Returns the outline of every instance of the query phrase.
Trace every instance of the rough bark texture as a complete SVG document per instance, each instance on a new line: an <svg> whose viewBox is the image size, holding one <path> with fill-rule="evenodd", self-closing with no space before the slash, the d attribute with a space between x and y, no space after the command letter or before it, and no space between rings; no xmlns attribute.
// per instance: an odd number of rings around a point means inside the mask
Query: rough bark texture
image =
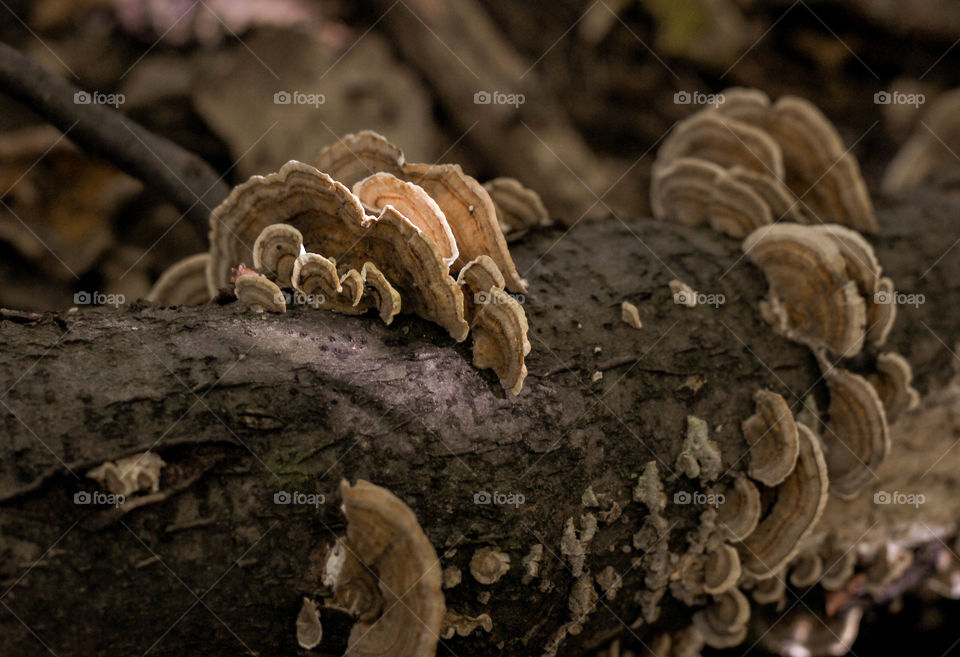
<svg viewBox="0 0 960 657"><path fill-rule="evenodd" d="M743 469L740 421L753 412L752 395L761 386L779 392L794 406L820 377L809 351L771 333L757 307L767 288L761 273L740 257L739 243L703 229L687 229L644 220L627 225L611 220L533 234L512 247L520 272L531 281L525 304L531 327L530 375L520 396L506 396L493 375L470 366L469 343L455 344L437 328L407 316L386 327L372 317L357 318L297 309L282 315L255 316L232 305L190 309L106 308L39 317L9 313L0 319L0 430L5 437L0 450L0 653L74 655L297 654L294 623L302 596L323 593L318 570L325 547L344 526L335 488L341 478L365 478L390 489L412 506L444 565L462 570L464 583L446 592L448 608L467 614L491 613L494 631L441 641L440 655L541 654L550 635L570 617L567 602L574 579L558 548L564 522L585 512L580 498L588 486L625 506L621 519L601 525L586 561L593 574L612 564L625 577L622 593L601 603L580 634L563 642L560 655L578 655L619 635L636 644L650 629L624 630L640 614L632 593L642 589L642 573L623 549L644 518L643 506L630 502L631 477L652 459L671 472L690 414L706 419L723 452L724 468ZM927 304L902 308L889 347L901 350L915 368L921 393L942 387L952 375L948 349L960 332L957 254L949 253L921 281L920 276L956 239L958 202L947 195L922 194L911 204L880 208L883 236L875 240L879 260L902 292L923 292ZM151 447L167 461L161 493L153 503L119 509L74 505L75 492L96 490L84 474L92 465ZM473 551L491 544L510 554L513 568L495 585L479 586L468 574ZM689 309L672 303L668 282L677 277L704 294L723 294L726 303ZM350 619L325 611L323 652L342 654ZM541 579L523 586L521 560L537 542L545 546ZM274 504L277 491L321 492L327 501L318 507ZM523 494L520 507L474 504L478 491ZM619 303L626 298L639 306L643 329L621 323ZM686 623L690 612L664 604L663 626ZM696 509L673 506L671 520L692 527ZM690 484L672 480L667 495Z"/></svg>

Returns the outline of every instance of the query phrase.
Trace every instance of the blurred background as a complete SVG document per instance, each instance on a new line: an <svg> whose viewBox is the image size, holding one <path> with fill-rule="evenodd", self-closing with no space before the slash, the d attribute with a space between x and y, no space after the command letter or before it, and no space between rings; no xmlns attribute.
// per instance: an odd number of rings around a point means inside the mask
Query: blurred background
<svg viewBox="0 0 960 657"><path fill-rule="evenodd" d="M674 124L729 86L758 86L774 98L791 93L811 99L835 124L859 161L872 192L907 193L925 177L954 175L960 168L960 104L948 92L960 84L960 4L954 0L576 0L517 2L510 0L376 0L360 3L330 0L0 0L0 39L84 90L75 105L105 104L203 158L231 186L295 159L311 162L322 147L349 132L372 128L403 148L410 161L458 162L479 180L511 174L540 193L557 219L568 224L616 214L625 220L648 214L648 176L659 142ZM0 91L0 307L33 310L68 309L77 290L98 290L133 300L144 296L159 273L175 260L206 249L206 225L186 216L147 181L136 180L106 161L89 157L31 111ZM910 598L867 618L855 651L862 655L886 654L895 645L923 646L923 654L949 655L956 648L956 605ZM937 165L901 185L884 185L885 171L900 148L912 139L939 151Z"/></svg>

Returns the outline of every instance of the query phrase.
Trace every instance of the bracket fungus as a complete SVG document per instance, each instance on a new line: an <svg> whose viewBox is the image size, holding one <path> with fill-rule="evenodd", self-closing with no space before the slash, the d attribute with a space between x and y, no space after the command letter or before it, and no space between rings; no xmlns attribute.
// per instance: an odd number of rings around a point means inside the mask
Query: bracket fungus
<svg viewBox="0 0 960 657"><path fill-rule="evenodd" d="M368 176L383 172L419 186L434 200L444 216L454 237L459 254L452 268L455 273L465 264L481 255L490 255L504 274L507 289L516 292L526 292L526 285L517 272L497 220L496 209L489 195L482 185L455 164L416 164L406 162L401 150L381 136L368 130L354 135L349 135L323 150L316 161L317 168L350 187Z"/></svg>
<svg viewBox="0 0 960 657"><path fill-rule="evenodd" d="M303 235L293 226L286 224L279 223L266 226L255 240L253 248L253 258L254 268L262 274L272 276L274 281L281 287L291 287L291 278L295 261L300 254L303 244Z"/></svg>
<svg viewBox="0 0 960 657"><path fill-rule="evenodd" d="M829 469L831 491L842 498L850 499L874 476L874 472L889 451L890 441L887 421L883 406L877 392L869 381L861 376L840 368L830 368L824 374L829 396L828 418L823 438L826 461Z"/></svg>
<svg viewBox="0 0 960 657"><path fill-rule="evenodd" d="M534 191L524 186L516 178L500 177L487 181L483 186L494 202L498 223L507 240L511 241L523 236L530 228L550 225L549 213L539 195Z"/></svg>
<svg viewBox="0 0 960 657"><path fill-rule="evenodd" d="M743 434L747 442L750 455L749 472L751 477L768 486L774 486L782 482L794 469L799 449L796 422L789 407L781 395L765 390L758 390L754 396L757 412L742 423Z"/></svg>
<svg viewBox="0 0 960 657"><path fill-rule="evenodd" d="M912 386L912 369L908 361L900 354L893 352L889 352L878 355L876 363L876 372L868 374L867 378L878 394L884 409L888 425L893 424L903 412L916 408L919 403L919 394Z"/></svg>
<svg viewBox="0 0 960 657"><path fill-rule="evenodd" d="M380 172L359 181L353 185L353 192L368 209L378 212L390 205L427 235L437 246L446 265L451 266L457 259L459 255L457 243L445 216L436 202L419 186L402 180L388 173Z"/></svg>
<svg viewBox="0 0 960 657"><path fill-rule="evenodd" d="M754 600L760 604L778 604L785 600L786 588L786 581L782 572L776 573L772 576L756 582L751 594Z"/></svg>
<svg viewBox="0 0 960 657"><path fill-rule="evenodd" d="M207 302L210 298L207 286L206 275L207 262L209 257L208 253L198 253L179 261L168 268L163 272L146 296L146 300L163 305L199 305Z"/></svg>
<svg viewBox="0 0 960 657"><path fill-rule="evenodd" d="M819 580L823 571L823 562L821 557L816 551L807 549L799 553L793 560L790 565L790 583L794 586L800 588L805 588L815 585Z"/></svg>
<svg viewBox="0 0 960 657"><path fill-rule="evenodd" d="M850 357L860 352L864 343L866 314L864 299L858 292L855 282L847 278L846 263L834 241L813 227L788 223L780 223L757 229L744 240L742 247L748 258L764 272L770 286L770 296L767 316L779 330L792 339L817 349L823 347L840 356Z"/></svg>
<svg viewBox="0 0 960 657"><path fill-rule="evenodd" d="M369 130L364 130L359 132L346 135L323 149L315 161L314 166L350 188L363 179L377 172L383 172L401 177L404 157L400 148L392 144L384 136Z"/></svg>
<svg viewBox="0 0 960 657"><path fill-rule="evenodd" d="M723 503L719 505L718 510L717 521L727 532L733 540L742 541L752 534L756 528L760 518L761 511L760 494L756 486L742 473L738 473L735 477L732 484L726 487L723 494Z"/></svg>
<svg viewBox="0 0 960 657"><path fill-rule="evenodd" d="M734 237L742 237L758 226L781 220L809 223L831 220L865 232L878 231L872 205L856 159L848 152L835 128L815 106L801 97L785 96L772 103L765 93L755 89L733 88L723 91L724 102L714 107L707 107L678 123L659 148L651 182L651 204L655 217L693 225L707 224Z"/></svg>
<svg viewBox="0 0 960 657"><path fill-rule="evenodd" d="M713 163L725 169L737 166L762 173L767 173L781 180L784 175L783 155L778 144L763 130L744 122L722 116L714 111L707 110L698 112L679 122L663 141L657 153L656 166L666 166L680 158L695 158Z"/></svg>
<svg viewBox="0 0 960 657"><path fill-rule="evenodd" d="M707 554L704 569L704 576L703 589L706 594L716 595L723 593L733 588L741 577L741 568L738 550L731 545L725 543Z"/></svg>
<svg viewBox="0 0 960 657"><path fill-rule="evenodd" d="M359 609L358 620L349 634L347 654L361 656L434 657L445 611L441 570L436 553L410 508L386 489L360 479L353 487L344 479L340 487L347 524L346 537L341 543L343 550L339 559L333 559L327 575L333 583L335 601L345 602L348 609L358 610L357 599L370 596Z"/></svg>
<svg viewBox="0 0 960 657"><path fill-rule="evenodd" d="M477 582L486 585L495 583L509 571L511 561L509 555L493 548L481 548L474 553L469 564L471 574Z"/></svg>
<svg viewBox="0 0 960 657"><path fill-rule="evenodd" d="M275 312L286 312L286 302L282 290L265 276L257 273L248 273L236 276L234 287L235 294L239 302L247 306L256 312L270 311Z"/></svg>
<svg viewBox="0 0 960 657"><path fill-rule="evenodd" d="M862 232L875 233L878 228L868 192L855 157L849 153L836 129L817 107L807 100L796 96L783 96L773 103L764 93L754 89L732 88L724 91L725 102L717 107L705 110L755 126L770 135L782 151L784 170L783 181L793 194L803 199L803 207L811 214L814 221L828 220L843 224Z"/></svg>
<svg viewBox="0 0 960 657"><path fill-rule="evenodd" d="M773 223L770 209L760 196L750 186L735 179L722 167L709 161L695 158L681 157L662 167L655 167L651 183L651 207L656 218L673 220L686 225L695 226L708 224L715 229L737 237L744 237L759 226Z"/></svg>
<svg viewBox="0 0 960 657"><path fill-rule="evenodd" d="M744 640L747 630L747 623L750 617L750 603L738 588L732 588L727 591L713 598L713 602L704 609L693 614L693 625L700 633L706 645L715 648L726 648L736 646Z"/></svg>
<svg viewBox="0 0 960 657"><path fill-rule="evenodd" d="M295 260L291 275L291 285L293 289L309 297L334 297L342 292L340 279L335 262L331 259L315 253L302 253Z"/></svg>
<svg viewBox="0 0 960 657"><path fill-rule="evenodd" d="M530 349L527 320L521 305L505 291L526 292L526 283L518 274L497 219L497 209L487 190L455 165L408 164L400 150L375 133L366 131L339 140L319 153L316 167L291 160L273 174L252 177L235 188L211 214L210 251L178 264L162 277L151 296L159 302L200 299L200 269L204 269L207 299L212 298L232 282L235 290L257 310L287 310L281 289L290 287L314 299L309 305L349 314L362 314L375 307L387 325L401 309L442 326L456 341L463 341L474 327L473 363L476 367L494 369L508 390L518 395L526 375L524 358ZM472 290L489 303L469 303L454 276L482 257L496 273L498 284ZM491 184L516 213L524 206L542 224L546 219L541 199L514 180L501 179ZM262 276L235 281L231 273L244 262L254 262L255 269L240 274ZM472 308L469 324L463 313Z"/></svg>
<svg viewBox="0 0 960 657"><path fill-rule="evenodd" d="M513 394L519 394L527 374L527 369L524 361L531 348L527 335L528 325L525 313L517 300L503 290L504 278L491 257L483 255L468 263L461 271L456 282L464 289L468 317L473 337L473 364L479 368L491 368L499 376L503 386Z"/></svg>
<svg viewBox="0 0 960 657"><path fill-rule="evenodd" d="M235 188L224 202L214 210L211 219L211 258L208 264L208 283L212 295L225 283L230 267L252 257L246 240L254 240L266 226L277 223L289 223L302 233L305 250L332 258L339 268L360 270L365 262L372 261L403 297L405 309L442 326L458 341L466 338L468 328L462 316L462 295L449 273L435 244L407 219L388 206L377 217L368 217L358 199L343 185L308 165L292 161L284 165L279 172L264 177L256 176Z"/></svg>
<svg viewBox="0 0 960 657"><path fill-rule="evenodd" d="M827 500L828 490L827 468L818 440L805 425L798 424L799 453L795 469L782 483L772 490L774 500L755 530L742 543L743 570L757 579L768 578L785 566L796 553L805 537L811 532L821 516Z"/></svg>

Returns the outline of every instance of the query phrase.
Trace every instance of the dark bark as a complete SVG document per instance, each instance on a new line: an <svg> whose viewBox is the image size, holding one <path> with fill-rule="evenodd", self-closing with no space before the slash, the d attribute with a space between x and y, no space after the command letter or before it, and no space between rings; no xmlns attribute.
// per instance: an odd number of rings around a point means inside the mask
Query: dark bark
<svg viewBox="0 0 960 657"><path fill-rule="evenodd" d="M440 556L463 571L464 583L446 592L448 607L471 615L491 613L495 629L442 642L439 655L541 654L548 638L569 616L567 601L574 579L560 556L559 539L566 518L580 519L584 489L608 493L625 506L622 519L600 527L586 564L595 574L609 564L626 573L622 595L602 603L580 634L563 642L560 655L579 655L616 635L640 615L632 593L642 589L642 573L621 549L640 525L645 510L630 500L631 477L653 458L670 472L690 413L707 420L729 468L745 452L738 423L753 412L752 394L763 386L781 393L794 406L820 375L809 351L773 334L759 315L758 302L767 289L762 274L740 257L739 243L703 229L689 229L643 220L627 226L614 219L532 234L513 247L518 268L531 282L525 304L531 327L530 375L519 397L506 396L493 375L470 366L469 343L456 345L437 328L407 316L388 328L372 317L355 318L301 309L260 317L230 305L190 309L104 308L46 316L0 315L1 432L0 455L0 653L43 655L42 642L58 655L146 654L289 655L297 651L293 625L302 596L321 593L318 558L343 525L335 489L340 478L365 478L392 490L412 507ZM960 301L957 252L950 253L921 280L920 275L960 234L955 221L960 204L949 196L925 194L912 204L881 209L883 236L875 240L880 261L902 291L926 294L927 304L902 308L890 343L912 361L922 392L941 386L952 374L946 349L960 333L960 316L948 311ZM84 473L94 464L151 447L170 464L163 474L164 498L125 513L73 504L76 491L96 489ZM476 548L493 544L511 555L513 568L501 582L484 588L471 579L467 564ZM704 294L725 294L725 304L689 309L672 303L668 282L677 277ZM553 589L521 584L521 560L538 541L545 545L542 576ZM324 651L342 653L349 620L326 611ZM277 490L323 493L327 502L318 508L274 505ZM480 490L523 494L526 502L518 507L474 505ZM626 298L639 307L644 327L638 331L621 322L619 303ZM664 626L688 620L690 612L665 606ZM692 527L692 513L669 518ZM594 371L604 371L602 382L590 383Z"/></svg>

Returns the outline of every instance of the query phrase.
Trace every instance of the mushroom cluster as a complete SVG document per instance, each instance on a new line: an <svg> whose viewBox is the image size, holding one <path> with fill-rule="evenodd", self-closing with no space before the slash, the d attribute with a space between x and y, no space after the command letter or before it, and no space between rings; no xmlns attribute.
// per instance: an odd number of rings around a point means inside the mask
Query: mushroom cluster
<svg viewBox="0 0 960 657"><path fill-rule="evenodd" d="M506 245L504 231L515 236L548 220L540 197L514 180L501 178L489 182L486 188L453 164L430 165L406 162L401 151L378 134L366 131L347 136L322 151L314 165L292 161L270 176L255 176L235 189L211 214L210 251L176 263L160 277L147 299L163 304L200 303L231 287L239 300L257 311L284 312L291 301L348 314L361 314L374 309L387 325L399 312L412 313L441 326L458 342L472 332L474 366L495 370L507 390L518 395L526 375L524 360L530 349L526 315L516 295L527 291Z"/></svg>
<svg viewBox="0 0 960 657"><path fill-rule="evenodd" d="M660 148L651 183L651 203L657 218L710 227L740 239L745 257L763 272L770 290L760 305L761 315L782 335L811 349L821 369L829 403L821 414L810 397L796 415L787 400L772 390L755 391L755 413L742 421L741 430L749 451L743 471L726 473L707 489L723 501L701 513L699 527L687 535L687 552L672 556L663 574L650 578L657 542L666 543L670 528L656 499L663 483L649 481L653 468L640 477L634 499L645 502L651 512L634 538L634 548L649 550L647 586L658 590L655 600L638 596L638 603L657 606L664 578L674 598L699 609L683 632L656 636L667 654L698 654L702 645L721 648L739 644L745 636L751 608L744 591L758 604L784 604L788 583L797 589L818 585L839 595L856 577L883 584L903 574L908 559L870 558L868 573L854 574L860 554L850 545L837 544L833 535L818 528L830 495L850 500L871 481L877 467L890 451L889 425L919 403L909 363L899 354L883 349L896 317L894 282L885 276L863 232L876 232L877 224L859 168L826 118L807 101L786 96L773 103L759 91L731 88L720 106L704 109L679 124ZM681 475L709 484L712 477L698 469L689 434L675 466ZM833 651L853 640L860 616L847 611L832 617L843 621L842 638L828 643ZM766 643L776 649L804 642L795 635ZM708 445L704 427L698 427L699 445ZM805 645L815 651L813 634ZM642 620L655 620L656 609Z"/></svg>
<svg viewBox="0 0 960 657"><path fill-rule="evenodd" d="M849 154L834 126L812 103L799 97L785 96L774 102L757 89L730 88L717 95L725 101L703 109L680 122L660 146L652 173L651 204L655 217L691 225L706 225L740 239L759 227L779 221L813 224L828 220L865 232L876 233L877 225L870 198L855 158Z"/></svg>
<svg viewBox="0 0 960 657"><path fill-rule="evenodd" d="M347 654L366 657L434 657L443 626L446 608L442 587L442 573L435 550L409 507L386 489L362 480L352 486L344 479L340 487L347 524L346 536L337 540L326 562L324 580L334 591L327 604L346 610L357 619L348 639Z"/></svg>
<svg viewBox="0 0 960 657"><path fill-rule="evenodd" d="M742 242L745 255L764 272L770 286L768 298L760 305L763 314L781 334L810 347L820 364L829 395L826 422L815 422L813 428L819 430L830 475L830 490L835 494L849 499L873 478L873 472L889 451L889 425L905 410L915 407L919 397L911 385L912 372L905 358L893 352L876 353L884 346L896 316L892 281L883 275L871 246L858 232L835 224L808 226L786 222L758 228ZM867 351L876 354L865 376L840 367L840 362ZM744 432L751 445L762 448L751 457L760 459L768 440L752 440L747 425Z"/></svg>

